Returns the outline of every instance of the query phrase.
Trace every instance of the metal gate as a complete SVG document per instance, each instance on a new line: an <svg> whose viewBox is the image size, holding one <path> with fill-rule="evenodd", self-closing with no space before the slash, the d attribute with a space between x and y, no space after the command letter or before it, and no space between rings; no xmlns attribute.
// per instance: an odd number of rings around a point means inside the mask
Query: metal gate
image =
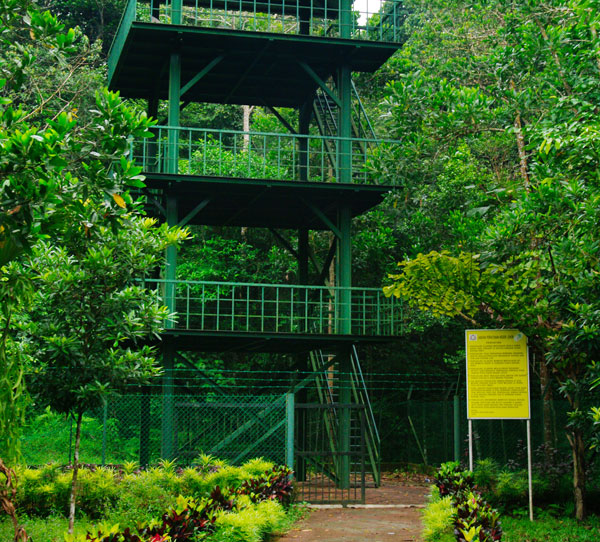
<svg viewBox="0 0 600 542"><path fill-rule="evenodd" d="M365 405L333 403L328 404L312 403L297 403L295 410L295 459L298 500L321 504L348 504L365 502L365 464L367 452L365 444Z"/></svg>

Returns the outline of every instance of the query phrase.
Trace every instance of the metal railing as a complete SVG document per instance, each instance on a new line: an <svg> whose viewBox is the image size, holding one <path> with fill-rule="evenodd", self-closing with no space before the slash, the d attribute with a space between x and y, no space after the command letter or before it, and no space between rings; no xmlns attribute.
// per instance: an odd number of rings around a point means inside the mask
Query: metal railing
<svg viewBox="0 0 600 542"><path fill-rule="evenodd" d="M132 22L142 22L247 31L290 34L396 43L405 39L402 27L406 12L402 0L363 0L360 5L347 10L345 0L187 0L183 1L163 0L129 0L111 49L111 54L120 52Z"/></svg>
<svg viewBox="0 0 600 542"><path fill-rule="evenodd" d="M351 179L353 183L375 184L377 179L369 173L369 149L382 144L398 144L392 141L362 138L345 138L314 135L303 135L284 133L268 133L159 126L153 128L155 138L130 141L130 156L145 172L170 173L218 177L281 180L295 180L321 182L335 182L341 179ZM349 164L350 171L341 171L340 164Z"/></svg>
<svg viewBox="0 0 600 542"><path fill-rule="evenodd" d="M360 336L397 336L403 333L405 316L401 300L394 297L387 298L379 288L352 288L202 281L170 281L162 279L145 279L145 286L156 291L158 301L168 306L178 314L172 328L177 330L239 332L278 334L350 334Z"/></svg>
<svg viewBox="0 0 600 542"><path fill-rule="evenodd" d="M356 403L365 406L365 426L366 448L371 469L376 487L381 484L381 441L363 374L355 345L352 345L351 354L351 363L352 369L351 378L352 392Z"/></svg>

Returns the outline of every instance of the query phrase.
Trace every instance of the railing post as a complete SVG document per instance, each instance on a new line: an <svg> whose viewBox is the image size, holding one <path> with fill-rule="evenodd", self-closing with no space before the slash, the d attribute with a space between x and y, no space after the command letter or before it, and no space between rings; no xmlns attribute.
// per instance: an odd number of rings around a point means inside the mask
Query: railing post
<svg viewBox="0 0 600 542"><path fill-rule="evenodd" d="M171 20L172 24L176 25L180 25L182 22L182 14L183 0L171 0L172 5L171 16Z"/></svg>
<svg viewBox="0 0 600 542"><path fill-rule="evenodd" d="M294 434L295 408L294 393L286 393L286 413L287 421L286 444L286 464L292 471L294 468Z"/></svg>
<svg viewBox="0 0 600 542"><path fill-rule="evenodd" d="M107 400L104 400L103 407L103 422L102 445L102 453L101 462L102 466L106 466L106 456L107 434Z"/></svg>
<svg viewBox="0 0 600 542"><path fill-rule="evenodd" d="M453 400L454 428L454 461L460 461L460 405L459 398L458 394L454 396Z"/></svg>

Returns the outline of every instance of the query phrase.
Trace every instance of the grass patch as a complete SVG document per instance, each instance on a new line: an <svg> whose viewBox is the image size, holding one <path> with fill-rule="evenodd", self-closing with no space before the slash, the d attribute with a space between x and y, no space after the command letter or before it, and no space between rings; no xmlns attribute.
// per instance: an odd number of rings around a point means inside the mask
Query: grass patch
<svg viewBox="0 0 600 542"><path fill-rule="evenodd" d="M532 522L527 519L503 516L501 520L504 533L502 542L598 542L600 538L600 517L594 515L584 522L579 522L571 518L556 518L546 515Z"/></svg>
<svg viewBox="0 0 600 542"><path fill-rule="evenodd" d="M64 542L64 535L67 531L68 527L68 520L61 516L52 515L46 518L31 518L19 516L20 524L24 526L28 534L34 542ZM14 537L14 532L12 522L8 519L0 521L0 541L12 541ZM75 524L75 534L85 534L88 529L92 531L96 523L84 518L79 518Z"/></svg>
<svg viewBox="0 0 600 542"><path fill-rule="evenodd" d="M68 519L58 515L52 515L42 518L19 516L20 524L24 526L34 542L64 542L64 535L67 531L68 525ZM304 518L310 512L305 505L292 505L284 516L279 518L273 527L273 531L269 533L270 539L275 539L291 530L295 523ZM110 525L117 523L117 519L113 513L101 521L93 521L84 517L75 519L75 535L83 535L88 531L95 531L102 522ZM7 519L2 518L0 522L0 542L12 541L14 533L12 523ZM215 542L219 540L215 537Z"/></svg>

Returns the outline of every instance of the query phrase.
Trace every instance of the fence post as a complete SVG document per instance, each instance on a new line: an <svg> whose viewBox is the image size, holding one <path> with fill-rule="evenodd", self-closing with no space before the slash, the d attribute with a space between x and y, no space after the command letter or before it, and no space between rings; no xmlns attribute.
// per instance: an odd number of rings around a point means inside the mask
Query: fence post
<svg viewBox="0 0 600 542"><path fill-rule="evenodd" d="M294 399L294 393L286 393L286 408L287 422L286 445L286 464L292 471L294 468Z"/></svg>
<svg viewBox="0 0 600 542"><path fill-rule="evenodd" d="M102 459L101 461L103 467L106 463L106 455L107 433L107 400L105 400L103 406L103 423L102 446Z"/></svg>
<svg viewBox="0 0 600 542"><path fill-rule="evenodd" d="M454 408L454 461L460 461L460 409L459 396L454 394L453 410Z"/></svg>

